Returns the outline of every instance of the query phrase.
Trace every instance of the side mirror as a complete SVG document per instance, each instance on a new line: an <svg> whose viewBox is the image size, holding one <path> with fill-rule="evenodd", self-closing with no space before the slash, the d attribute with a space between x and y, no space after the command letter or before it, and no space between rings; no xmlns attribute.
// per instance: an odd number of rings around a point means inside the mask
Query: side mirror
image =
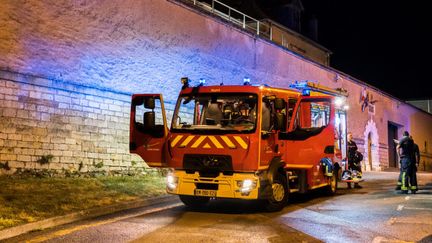
<svg viewBox="0 0 432 243"><path fill-rule="evenodd" d="M145 97L144 103L144 107L148 109L152 109L152 111L155 107L155 99L152 97L147 97L146 99Z"/></svg>
<svg viewBox="0 0 432 243"><path fill-rule="evenodd" d="M151 112L145 112L144 115L144 129L146 130L150 130L154 128L155 126L155 112L153 111L149 111ZM153 101L154 103L154 100Z"/></svg>

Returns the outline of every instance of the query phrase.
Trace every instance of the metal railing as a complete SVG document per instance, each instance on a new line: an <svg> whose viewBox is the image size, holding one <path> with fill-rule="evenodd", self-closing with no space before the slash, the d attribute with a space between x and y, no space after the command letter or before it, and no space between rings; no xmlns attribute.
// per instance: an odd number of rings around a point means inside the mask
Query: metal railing
<svg viewBox="0 0 432 243"><path fill-rule="evenodd" d="M269 19L258 20L243 13L217 0L176 0L179 1L188 2L194 5L194 7L213 14L242 28L249 32L253 33L269 40L276 44L296 53L309 58L315 61L327 66L329 65L329 55L332 53L318 44L283 26ZM317 57L307 54L309 45L319 49L328 54L325 59ZM305 44L301 47L296 46L292 42L293 39L298 39Z"/></svg>
<svg viewBox="0 0 432 243"><path fill-rule="evenodd" d="M271 27L268 23L264 23L241 12L219 1L215 0L188 0L198 7L202 9L212 13L241 27L256 34L267 38L272 40L272 34Z"/></svg>

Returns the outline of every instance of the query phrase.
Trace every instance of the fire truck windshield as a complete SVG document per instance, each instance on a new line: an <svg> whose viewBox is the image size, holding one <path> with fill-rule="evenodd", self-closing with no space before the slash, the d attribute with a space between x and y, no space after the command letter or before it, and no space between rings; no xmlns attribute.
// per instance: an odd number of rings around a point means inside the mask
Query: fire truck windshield
<svg viewBox="0 0 432 243"><path fill-rule="evenodd" d="M179 97L173 117L172 126L173 131L197 131L204 132L237 133L249 133L255 130L257 118L257 95L253 94L231 93L221 93L213 94L203 93L194 95L184 95Z"/></svg>

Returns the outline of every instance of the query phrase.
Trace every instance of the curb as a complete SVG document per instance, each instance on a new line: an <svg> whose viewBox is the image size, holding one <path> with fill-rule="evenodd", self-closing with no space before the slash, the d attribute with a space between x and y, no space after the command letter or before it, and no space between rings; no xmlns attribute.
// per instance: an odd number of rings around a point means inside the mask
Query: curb
<svg viewBox="0 0 432 243"><path fill-rule="evenodd" d="M39 221L0 230L0 241L33 231L37 230L41 230L65 224L100 216L109 214L117 212L124 210L138 208L162 203L167 202L174 201L177 197L170 195L166 195L157 197L154 198L144 199L128 202L124 202L112 205L85 210L80 211L60 216L50 218Z"/></svg>

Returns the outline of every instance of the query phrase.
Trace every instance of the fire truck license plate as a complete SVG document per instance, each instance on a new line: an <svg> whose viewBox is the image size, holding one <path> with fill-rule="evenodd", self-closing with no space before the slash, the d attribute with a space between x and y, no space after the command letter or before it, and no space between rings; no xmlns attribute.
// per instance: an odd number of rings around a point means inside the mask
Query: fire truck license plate
<svg viewBox="0 0 432 243"><path fill-rule="evenodd" d="M195 189L194 193L196 197L197 196L201 196L212 197L216 197L216 192L218 191L214 190L210 190L200 189Z"/></svg>

